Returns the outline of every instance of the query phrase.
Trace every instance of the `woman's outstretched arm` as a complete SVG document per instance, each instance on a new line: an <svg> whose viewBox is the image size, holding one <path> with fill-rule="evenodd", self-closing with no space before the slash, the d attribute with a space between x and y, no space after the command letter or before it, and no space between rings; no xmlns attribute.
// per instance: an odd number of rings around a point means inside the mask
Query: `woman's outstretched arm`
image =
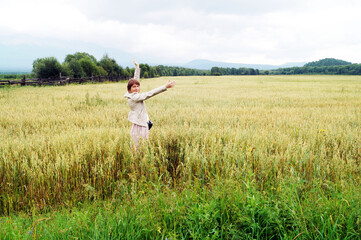
<svg viewBox="0 0 361 240"><path fill-rule="evenodd" d="M147 92L141 93L135 93L129 94L128 98L129 98L136 102L141 101L147 100L148 99L160 93L165 91L169 88L171 88L175 86L176 82L174 81L171 82L169 79L168 82L164 85L162 86Z"/></svg>

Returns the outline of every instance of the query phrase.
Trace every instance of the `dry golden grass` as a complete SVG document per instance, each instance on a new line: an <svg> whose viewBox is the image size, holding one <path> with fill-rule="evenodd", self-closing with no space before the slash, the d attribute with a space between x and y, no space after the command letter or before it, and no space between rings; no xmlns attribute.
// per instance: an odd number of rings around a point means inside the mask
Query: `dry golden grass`
<svg viewBox="0 0 361 240"><path fill-rule="evenodd" d="M55 87L29 87L0 89L0 197L0 214L26 209L70 205L90 199L117 197L118 189L135 182L161 183L180 189L198 180L207 187L219 179L253 179L261 189L277 189L281 183L290 179L307 182L306 187L331 182L341 186L360 185L361 137L361 76L225 76L221 77L174 77L178 86L147 101L147 109L154 126L150 132L150 141L137 153L132 152L129 135L131 124L127 121L128 105L124 97L126 83L113 83L89 85L74 85ZM146 92L164 83L169 78L147 79L141 82L141 90Z"/></svg>

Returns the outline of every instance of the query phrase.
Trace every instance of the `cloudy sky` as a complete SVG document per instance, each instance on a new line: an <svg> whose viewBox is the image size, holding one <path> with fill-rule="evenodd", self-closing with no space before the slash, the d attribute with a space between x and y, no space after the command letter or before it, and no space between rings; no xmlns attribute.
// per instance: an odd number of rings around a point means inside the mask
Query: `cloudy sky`
<svg viewBox="0 0 361 240"><path fill-rule="evenodd" d="M138 61L153 64L180 65L196 59L206 59L216 61L256 64L283 64L289 62L307 62L329 57L336 58L356 63L361 63L361 33L359 25L361 21L361 1L356 0L213 0L51 0L0 0L1 11L0 18L0 68L13 67L32 68L32 63L36 58L53 56L62 62L67 54L78 52L87 52L95 56L98 60L106 53L123 66L132 64L131 58L135 57Z"/></svg>

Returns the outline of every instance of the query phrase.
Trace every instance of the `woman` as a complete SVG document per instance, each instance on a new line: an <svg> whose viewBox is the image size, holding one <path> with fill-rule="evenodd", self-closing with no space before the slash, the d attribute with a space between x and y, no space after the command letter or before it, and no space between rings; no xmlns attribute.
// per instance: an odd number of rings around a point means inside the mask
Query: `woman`
<svg viewBox="0 0 361 240"><path fill-rule="evenodd" d="M140 139L149 139L149 130L148 123L150 123L148 115L146 109L144 101L156 95L165 91L169 88L175 87L175 81L170 82L169 80L165 85L144 93L140 93L140 70L139 66L133 58L135 69L134 78L130 79L128 83L127 88L128 92L124 94L124 97L128 99L128 103L130 108L130 111L128 116L128 120L133 123L131 130L131 135L136 148L137 148Z"/></svg>

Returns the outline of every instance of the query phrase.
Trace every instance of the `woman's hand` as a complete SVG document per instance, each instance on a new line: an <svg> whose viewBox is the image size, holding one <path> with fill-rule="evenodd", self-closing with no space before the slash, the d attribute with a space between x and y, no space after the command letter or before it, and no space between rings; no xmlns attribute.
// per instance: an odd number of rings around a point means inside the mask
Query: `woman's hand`
<svg viewBox="0 0 361 240"><path fill-rule="evenodd" d="M139 68L139 65L135 60L133 57L133 63L135 64L136 68Z"/></svg>
<svg viewBox="0 0 361 240"><path fill-rule="evenodd" d="M171 88L175 86L176 82L174 81L170 82L170 80L168 80L168 82L166 84L166 88Z"/></svg>

